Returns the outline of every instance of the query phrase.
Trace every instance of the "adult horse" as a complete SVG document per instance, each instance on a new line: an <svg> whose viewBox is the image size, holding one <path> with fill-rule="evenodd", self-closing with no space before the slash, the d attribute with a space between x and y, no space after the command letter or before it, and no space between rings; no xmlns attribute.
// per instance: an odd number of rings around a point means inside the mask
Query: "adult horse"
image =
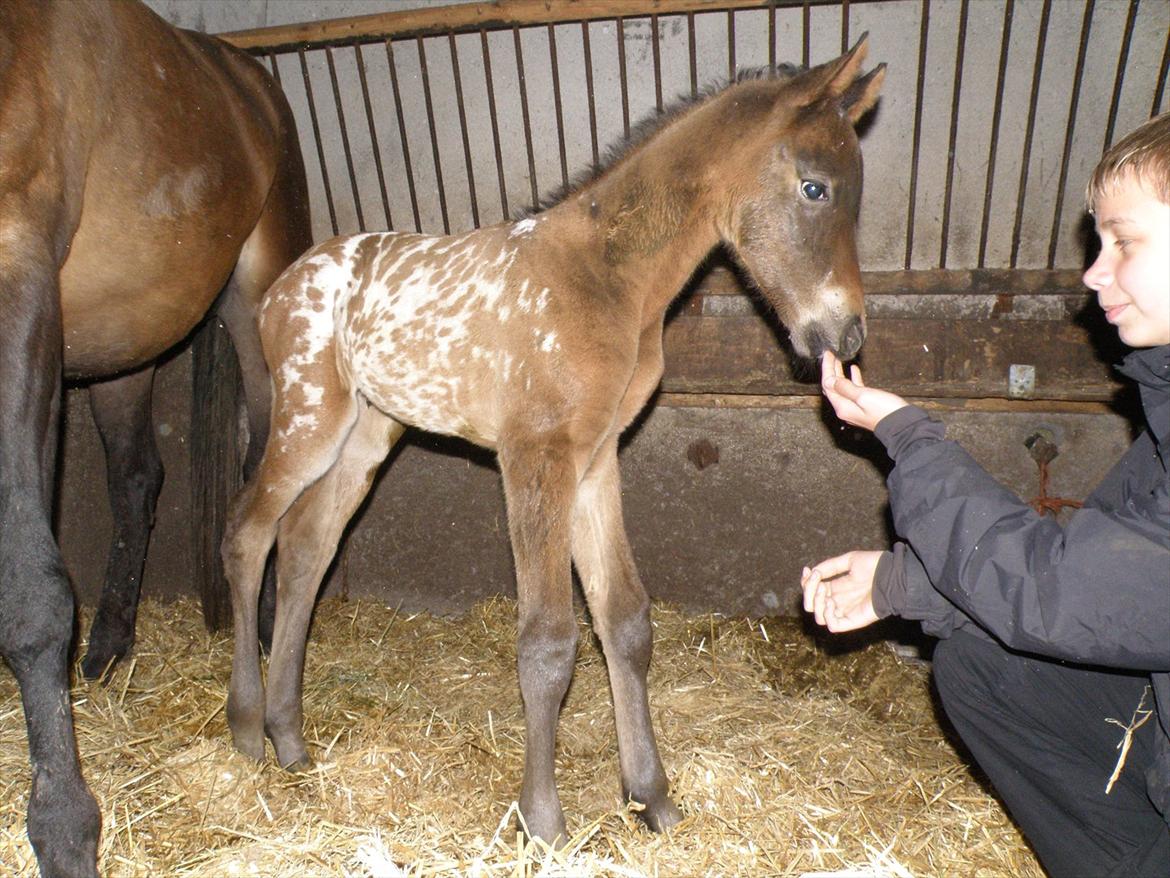
<svg viewBox="0 0 1170 878"><path fill-rule="evenodd" d="M270 737L282 766L304 766L309 759L302 733L301 679L307 627L314 598L344 527L368 490L377 468L407 425L458 436L497 450L505 490L519 597L518 666L527 730L520 807L528 832L553 844L568 838L553 774L557 715L572 674L577 637L571 592L571 564L575 562L607 660L614 700L623 793L643 805L642 817L655 829L678 821L655 741L645 687L651 644L648 597L637 575L622 521L617 452L618 437L643 406L661 377L663 319L669 304L705 254L721 242L729 246L787 326L797 354L814 358L828 349L850 359L865 339L863 300L854 234L861 189L861 156L853 124L876 102L885 66L859 77L865 38L849 54L801 75L749 77L671 114L595 179L538 214L455 237L379 233L337 238L313 248L278 279L261 305L261 337L275 388L272 428L260 467L232 507L222 555L233 598L235 649L227 713L236 747L260 760ZM266 557L276 541L278 596L267 695L261 680L256 629L256 601Z"/></svg>
<svg viewBox="0 0 1170 878"><path fill-rule="evenodd" d="M278 88L258 63L214 38L173 28L138 3L5 1L0 7L0 445L0 651L19 680L27 724L33 779L27 829L44 876L94 876L101 817L79 771L68 697L68 659L74 607L70 587L51 525L63 377L97 380L89 394L106 452L116 528L107 576L84 667L93 676L130 647L146 540L162 474L150 423L151 362L185 338L215 304L231 335L241 362L253 439L266 436L270 390L256 335L255 306L269 284L310 242L304 174L293 118Z"/></svg>

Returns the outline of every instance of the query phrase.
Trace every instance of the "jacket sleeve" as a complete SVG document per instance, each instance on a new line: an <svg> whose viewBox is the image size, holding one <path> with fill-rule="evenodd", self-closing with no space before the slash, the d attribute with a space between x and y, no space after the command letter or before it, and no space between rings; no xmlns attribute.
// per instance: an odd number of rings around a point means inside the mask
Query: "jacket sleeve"
<svg viewBox="0 0 1170 878"><path fill-rule="evenodd" d="M1116 508L1085 508L1077 511L1063 529L1055 519L1040 516L983 470L957 443L945 440L942 426L917 407L909 406L885 418L875 431L896 462L888 481L895 528L914 550L905 557L906 593L896 611L914 611L916 601L943 636L967 617L1009 647L1061 659L1143 671L1170 671L1170 495L1164 478L1149 496ZM922 589L927 582L962 615L949 617Z"/></svg>

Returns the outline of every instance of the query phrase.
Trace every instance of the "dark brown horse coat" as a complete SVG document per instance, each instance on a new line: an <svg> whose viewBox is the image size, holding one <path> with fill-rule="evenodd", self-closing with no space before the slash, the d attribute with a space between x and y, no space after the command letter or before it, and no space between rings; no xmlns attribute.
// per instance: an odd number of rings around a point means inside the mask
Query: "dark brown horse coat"
<svg viewBox="0 0 1170 878"><path fill-rule="evenodd" d="M94 413L106 447L116 527L107 578L85 665L87 675L96 675L130 647L147 534L162 475L150 422L151 361L186 337L214 304L230 330L243 368L253 437L265 437L270 393L255 330L255 304L272 280L310 243L304 175L292 116L276 84L257 62L214 38L173 28L137 2L4 0L0 5L0 651L18 678L25 708L34 776L27 826L44 875L94 876L100 817L78 767L66 685L74 600L50 525L63 377L100 380L90 391Z"/></svg>

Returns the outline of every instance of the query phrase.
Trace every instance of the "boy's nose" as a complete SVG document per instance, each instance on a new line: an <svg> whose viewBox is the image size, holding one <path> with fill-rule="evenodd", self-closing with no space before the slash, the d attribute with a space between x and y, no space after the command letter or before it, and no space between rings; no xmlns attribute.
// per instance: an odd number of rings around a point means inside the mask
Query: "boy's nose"
<svg viewBox="0 0 1170 878"><path fill-rule="evenodd" d="M1098 291L1107 286L1109 281L1110 272L1102 253L1085 272L1082 278L1084 285L1095 291Z"/></svg>

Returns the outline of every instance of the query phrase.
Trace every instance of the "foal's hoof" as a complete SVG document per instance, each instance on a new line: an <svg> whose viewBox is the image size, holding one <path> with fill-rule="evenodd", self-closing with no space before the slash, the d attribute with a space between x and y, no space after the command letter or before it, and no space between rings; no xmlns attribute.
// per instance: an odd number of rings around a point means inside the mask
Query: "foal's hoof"
<svg viewBox="0 0 1170 878"><path fill-rule="evenodd" d="M679 823L684 818L681 810L668 798L664 798L654 805L647 805L637 813L652 831L659 832L669 829Z"/></svg>
<svg viewBox="0 0 1170 878"><path fill-rule="evenodd" d="M568 837L562 813L544 818L535 815L529 816L522 813L520 821L520 828L526 839L540 842L555 850L563 849L568 843Z"/></svg>
<svg viewBox="0 0 1170 878"><path fill-rule="evenodd" d="M233 734L233 745L237 751L256 762L263 762L266 755L265 738L261 736Z"/></svg>
<svg viewBox="0 0 1170 878"><path fill-rule="evenodd" d="M303 756L294 760L288 764L282 764L282 768L289 773L297 774L306 773L312 770L315 764L311 757L307 756Z"/></svg>

